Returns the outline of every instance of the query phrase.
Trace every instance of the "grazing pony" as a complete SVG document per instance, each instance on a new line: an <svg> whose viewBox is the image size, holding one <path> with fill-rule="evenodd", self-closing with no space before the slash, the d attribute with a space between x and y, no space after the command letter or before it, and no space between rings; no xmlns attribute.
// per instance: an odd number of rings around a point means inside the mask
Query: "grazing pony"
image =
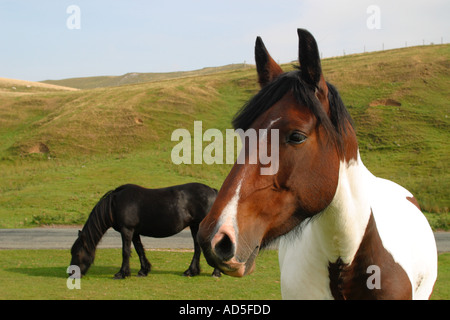
<svg viewBox="0 0 450 320"><path fill-rule="evenodd" d="M198 237L208 263L233 276L244 276L252 271L259 251L274 239L280 237L279 260L281 275L281 291L283 299L428 299L431 293L437 276L437 249L432 231L412 194L393 182L376 177L364 166L359 153L355 131L350 117L335 87L324 80L316 41L307 30L298 29L300 66L294 71L284 73L271 57L260 38L256 39L255 54L260 90L233 118L234 128L255 129L259 138L257 149L244 148L246 163L236 163L225 180L210 212L200 225ZM264 143L266 150L272 150L272 144L279 144L278 169L262 176L259 169L268 167L259 160L253 165L248 160ZM275 138L258 129L279 130Z"/></svg>
<svg viewBox="0 0 450 320"><path fill-rule="evenodd" d="M201 250L196 238L199 224L209 211L217 195L217 190L200 183L191 183L159 189L148 189L132 184L123 185L112 191L107 192L94 207L88 219L73 245L71 251L72 259L70 264L80 266L81 275L85 275L94 260L97 245L106 231L111 227L121 233L123 262L120 271L114 275L114 279L122 279L130 275L129 259L131 252L131 243L132 241L140 260L141 266L138 276L147 276L151 269L151 264L147 259L139 235L160 238L171 236L178 233L189 226L194 242L194 256L188 269L184 272L184 276L194 276L200 273L199 261ZM216 269L213 273L214 276L220 276L220 270Z"/></svg>

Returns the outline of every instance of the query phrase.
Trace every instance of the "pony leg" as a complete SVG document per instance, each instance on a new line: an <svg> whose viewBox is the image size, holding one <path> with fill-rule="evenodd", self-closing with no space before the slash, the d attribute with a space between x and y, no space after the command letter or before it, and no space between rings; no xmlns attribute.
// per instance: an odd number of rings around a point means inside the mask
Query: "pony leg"
<svg viewBox="0 0 450 320"><path fill-rule="evenodd" d="M135 233L132 240L136 251L139 257L141 265L141 268L139 272L138 271L138 276L142 277L147 276L147 275L151 270L151 265L147 258L146 259L145 251L140 238L140 235Z"/></svg>
<svg viewBox="0 0 450 320"><path fill-rule="evenodd" d="M199 262L201 251L200 247L197 240L197 233L199 228L199 224L195 224L197 225L191 225L190 228L194 243L194 255L192 259L191 263L189 267L184 273L185 274L182 275L191 277L200 274L200 266Z"/></svg>
<svg viewBox="0 0 450 320"><path fill-rule="evenodd" d="M124 228L121 230L122 242L122 257L123 259L121 268L118 273L115 274L114 279L123 279L130 275L131 273L130 271L129 260L131 253L131 243L133 232L134 231Z"/></svg>

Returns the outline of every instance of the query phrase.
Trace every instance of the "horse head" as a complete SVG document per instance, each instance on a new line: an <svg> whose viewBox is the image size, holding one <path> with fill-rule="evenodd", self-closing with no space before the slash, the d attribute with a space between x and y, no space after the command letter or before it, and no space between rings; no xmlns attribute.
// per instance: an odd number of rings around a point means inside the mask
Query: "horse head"
<svg viewBox="0 0 450 320"><path fill-rule="evenodd" d="M85 275L93 262L95 257L93 251L89 249L89 246L85 235L82 231L78 231L78 237L74 243L71 249L71 253L72 257L70 265L77 265L80 269L81 275Z"/></svg>
<svg viewBox="0 0 450 320"><path fill-rule="evenodd" d="M340 162L344 159L348 160L357 156L357 143L351 120L335 88L325 81L322 72L318 48L314 37L306 30L298 29L300 67L293 71L285 73L272 58L260 38L256 40L255 51L258 79L261 89L236 115L233 120L234 129L255 130L258 135L258 145L254 148L246 147L241 150L247 159L263 145L267 145L267 150L277 150L270 147L274 144L278 145L278 162L271 174L262 175L261 171L266 165L260 161L253 163L246 161L236 163L225 180L209 213L200 225L199 239L208 262L230 275L242 276L251 272L254 267L254 262L259 250L278 237L288 233L307 219L311 219L327 207L334 197L338 183ZM279 131L277 135L268 135L262 129Z"/></svg>

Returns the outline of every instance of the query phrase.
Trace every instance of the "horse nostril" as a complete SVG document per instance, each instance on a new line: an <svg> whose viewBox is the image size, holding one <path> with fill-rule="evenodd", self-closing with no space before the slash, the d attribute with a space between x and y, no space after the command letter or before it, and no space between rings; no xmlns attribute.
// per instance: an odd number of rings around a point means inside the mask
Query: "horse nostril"
<svg viewBox="0 0 450 320"><path fill-rule="evenodd" d="M227 261L231 259L234 255L235 247L234 243L232 242L230 238L226 233L224 233L215 236L221 237L221 239L217 241L213 247L213 249L217 257L221 259L223 261Z"/></svg>

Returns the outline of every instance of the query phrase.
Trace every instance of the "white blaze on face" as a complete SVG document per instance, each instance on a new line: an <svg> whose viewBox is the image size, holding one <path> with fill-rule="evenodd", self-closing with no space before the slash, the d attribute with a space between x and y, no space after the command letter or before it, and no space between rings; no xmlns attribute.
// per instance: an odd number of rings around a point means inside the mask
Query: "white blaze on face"
<svg viewBox="0 0 450 320"><path fill-rule="evenodd" d="M267 139L267 133L272 126L282 118L280 116L279 118L272 120L269 124L264 132L264 133L261 139L263 141Z"/></svg>
<svg viewBox="0 0 450 320"><path fill-rule="evenodd" d="M239 182L234 194L232 198L222 211L219 221L218 226L218 230L223 230L234 231L232 232L227 232L228 235L233 243L236 243L238 231L237 218L236 220L237 213L237 209L240 196L240 191L243 178Z"/></svg>

